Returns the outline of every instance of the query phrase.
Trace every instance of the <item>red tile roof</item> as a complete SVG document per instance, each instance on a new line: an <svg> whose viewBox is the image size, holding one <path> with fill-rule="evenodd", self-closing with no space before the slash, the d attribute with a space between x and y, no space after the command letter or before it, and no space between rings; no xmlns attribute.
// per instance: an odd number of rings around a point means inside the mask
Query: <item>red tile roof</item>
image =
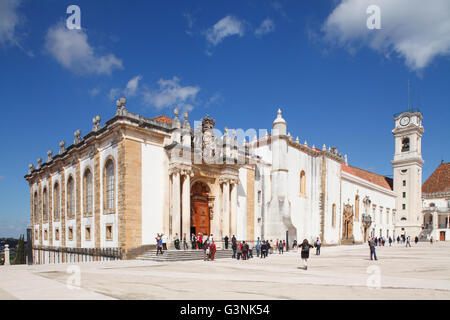
<svg viewBox="0 0 450 320"><path fill-rule="evenodd" d="M425 182L422 186L422 193L433 193L450 192L450 162L448 163L441 163L438 167Z"/></svg>
<svg viewBox="0 0 450 320"><path fill-rule="evenodd" d="M168 124L172 124L172 119L164 115L161 115L159 116L151 119L154 120L158 122Z"/></svg>
<svg viewBox="0 0 450 320"><path fill-rule="evenodd" d="M348 173L365 180L382 187L389 190L393 191L393 180L390 178L361 169L343 164L342 165L342 170Z"/></svg>

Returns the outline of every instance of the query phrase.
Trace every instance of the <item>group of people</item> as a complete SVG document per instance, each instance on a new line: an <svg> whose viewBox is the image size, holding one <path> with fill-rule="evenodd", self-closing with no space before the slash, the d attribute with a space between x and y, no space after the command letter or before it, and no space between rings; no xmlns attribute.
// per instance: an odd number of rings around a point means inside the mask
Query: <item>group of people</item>
<svg viewBox="0 0 450 320"><path fill-rule="evenodd" d="M160 234L158 233L155 239L156 239L156 248L157 250L156 255L161 254L163 254L163 250L167 250L167 239L168 241L167 235L166 235L162 233Z"/></svg>

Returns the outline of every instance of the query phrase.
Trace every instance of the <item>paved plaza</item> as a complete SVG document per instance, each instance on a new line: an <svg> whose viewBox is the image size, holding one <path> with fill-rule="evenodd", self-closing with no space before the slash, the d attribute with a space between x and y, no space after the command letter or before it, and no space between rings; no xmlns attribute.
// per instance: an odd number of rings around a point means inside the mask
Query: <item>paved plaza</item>
<svg viewBox="0 0 450 320"><path fill-rule="evenodd" d="M420 243L409 248L400 245L377 247L378 261L370 261L368 245L323 247L321 255L317 257L312 249L307 271L303 271L299 253L291 251L282 255L275 253L264 259L256 258L245 261L232 259L222 259L214 261L192 261L164 263L149 261L118 261L52 265L0 267L0 299L149 299L226 300L247 299L252 300L287 299L450 299L450 243Z"/></svg>

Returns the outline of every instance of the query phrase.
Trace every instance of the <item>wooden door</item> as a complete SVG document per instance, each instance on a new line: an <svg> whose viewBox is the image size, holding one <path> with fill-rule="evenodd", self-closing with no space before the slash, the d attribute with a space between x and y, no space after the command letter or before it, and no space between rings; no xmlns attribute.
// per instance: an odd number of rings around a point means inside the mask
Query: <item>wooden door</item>
<svg viewBox="0 0 450 320"><path fill-rule="evenodd" d="M440 231L440 241L445 241L445 231Z"/></svg>
<svg viewBox="0 0 450 320"><path fill-rule="evenodd" d="M207 201L193 200L191 203L191 225L195 230L198 235L199 232L205 235L210 235L210 219L208 203Z"/></svg>

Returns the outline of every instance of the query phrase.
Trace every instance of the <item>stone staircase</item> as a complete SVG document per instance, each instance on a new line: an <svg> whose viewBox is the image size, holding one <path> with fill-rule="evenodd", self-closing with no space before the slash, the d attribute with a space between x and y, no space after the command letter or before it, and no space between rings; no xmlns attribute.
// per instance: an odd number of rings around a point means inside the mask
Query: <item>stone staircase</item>
<svg viewBox="0 0 450 320"><path fill-rule="evenodd" d="M203 260L203 250L167 250L162 254L156 255L156 250L152 250L144 253L136 257L137 260L146 260L162 262L180 261ZM215 254L215 259L219 259L230 258L232 257L232 250L229 249L227 250L218 249Z"/></svg>
<svg viewBox="0 0 450 320"><path fill-rule="evenodd" d="M434 229L428 228L427 229L423 229L419 235L419 241L427 241L429 240L429 236L430 236L433 230Z"/></svg>

